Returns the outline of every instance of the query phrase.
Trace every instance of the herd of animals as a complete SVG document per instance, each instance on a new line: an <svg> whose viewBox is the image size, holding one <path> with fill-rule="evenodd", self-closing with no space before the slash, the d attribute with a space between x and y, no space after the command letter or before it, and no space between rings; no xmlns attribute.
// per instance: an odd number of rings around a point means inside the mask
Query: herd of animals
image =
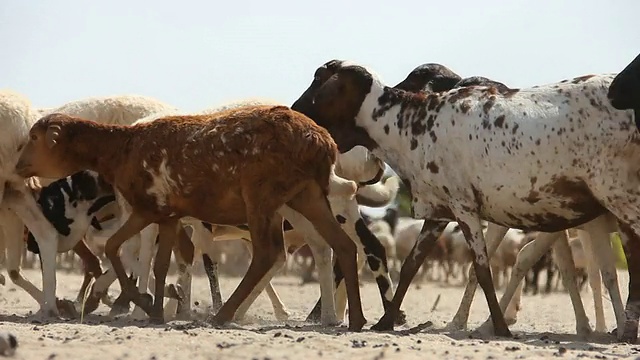
<svg viewBox="0 0 640 360"><path fill-rule="evenodd" d="M192 273L196 255L201 257L210 286L212 306L211 322L218 325L242 318L258 295L265 289L279 321L289 318L288 312L270 281L290 256L303 247L313 255L321 295L307 319L331 327L347 321L349 330L360 331L367 322L360 303L359 274L365 263L376 281L385 313L372 330L390 330L407 321L401 302L422 265L435 263L450 277L456 257L471 263L462 302L448 328L465 329L477 284L483 289L491 317L480 327L499 336L511 336L508 326L516 321L523 278L533 268L535 273L555 262L574 307L578 335L592 332L580 296L573 244L580 244L584 264L596 301L596 331L606 332L600 285L601 280L609 292L616 319L615 333L619 341L636 342L640 305L640 55L618 74L588 75L520 90L483 77L462 78L441 64L420 65L395 87L386 86L369 68L342 60L330 60L316 70L311 84L290 107L267 100L245 100L190 114L152 98L134 95L89 98L46 109L34 108L26 97L9 90L0 91L0 172L5 184L0 193L0 225L8 277L40 303L40 317L76 316L94 311L102 301L111 308L110 315L127 314L134 303L131 316L161 323L172 317L189 318ZM223 302L218 281L218 253L214 243L241 239L252 255L250 265L235 291ZM75 302L56 298L56 255L71 250L82 259L85 275ZM399 180L410 190L412 218L398 218L392 209L380 220L362 215L358 205L386 207L398 191ZM616 232L622 237L628 262L629 295L625 306L620 295L610 234ZM43 290L36 287L19 273L25 247L40 256ZM513 267L504 294L498 303L494 281L506 267ZM178 266L176 284L166 283L172 253ZM122 290L113 302L105 292L116 279ZM105 271L96 253L97 244L103 244L108 265ZM383 179L387 164L399 176ZM578 240L569 242L567 230L576 231ZM390 274L399 274L397 285Z"/></svg>

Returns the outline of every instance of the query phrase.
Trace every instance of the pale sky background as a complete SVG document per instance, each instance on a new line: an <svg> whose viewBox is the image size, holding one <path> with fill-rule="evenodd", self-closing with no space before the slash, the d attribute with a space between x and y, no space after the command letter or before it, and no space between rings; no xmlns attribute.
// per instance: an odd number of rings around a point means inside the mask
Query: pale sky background
<svg viewBox="0 0 640 360"><path fill-rule="evenodd" d="M394 85L416 66L426 62L442 63L463 76L483 75L516 87L546 83L588 73L619 71L640 52L640 0L595 0L482 1L474 0L446 1L284 1L110 0L106 1L68 0L1 0L0 10L0 87L12 88L28 96L36 106L47 107L90 96L134 93L153 96L187 111L195 111L230 100L259 95L291 104L309 84L316 68L332 58L348 59L370 66L390 85Z"/></svg>
<svg viewBox="0 0 640 360"><path fill-rule="evenodd" d="M640 0L547 0L525 1L512 0L406 1L303 1L105 0L0 0L0 88L11 88L28 96L36 107L51 107L84 97L135 93L154 97L188 111L196 111L228 101L249 97L265 97L291 104L309 84L317 67L331 59L348 59L370 66L391 87L401 80L415 67L428 61L444 64L462 76L483 75L516 87L533 86L589 73L618 72L640 52Z"/></svg>

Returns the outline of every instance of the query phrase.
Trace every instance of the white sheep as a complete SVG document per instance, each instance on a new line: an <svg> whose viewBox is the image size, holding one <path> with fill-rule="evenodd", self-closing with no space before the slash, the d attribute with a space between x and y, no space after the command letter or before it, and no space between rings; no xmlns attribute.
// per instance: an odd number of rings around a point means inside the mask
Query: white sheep
<svg viewBox="0 0 640 360"><path fill-rule="evenodd" d="M24 181L15 175L15 167L21 150L25 143L30 128L38 118L39 114L32 106L29 100L20 94L3 88L0 92L0 119L3 131L0 134L0 178L3 182L20 183ZM0 202L2 199L2 193L4 190L4 185L0 191Z"/></svg>
<svg viewBox="0 0 640 360"><path fill-rule="evenodd" d="M496 252L491 256L490 261L495 288L499 288L503 283L506 284L509 279L508 275L509 271L514 266L517 254L524 245L523 242L525 235L523 231L516 229L509 229L505 236L496 250Z"/></svg>
<svg viewBox="0 0 640 360"><path fill-rule="evenodd" d="M423 220L406 217L399 217L396 227L394 236L395 244L395 253L398 261L394 262L394 272L399 273L402 264L410 253L414 245L422 225Z"/></svg>
<svg viewBox="0 0 640 360"><path fill-rule="evenodd" d="M54 113L61 113L66 115L78 117L106 124L129 125L142 118L156 113L175 112L179 110L172 106L151 97L136 95L114 95L110 96L90 97L69 102L57 107L39 109L41 116L43 116Z"/></svg>
<svg viewBox="0 0 640 360"><path fill-rule="evenodd" d="M465 238L457 222L450 222L445 228L442 234L440 235L439 240L444 239L447 243L449 251L449 255L451 268L450 271L452 275L456 274L456 267L460 272L463 282L467 281L467 271L472 263L473 255ZM415 239L417 239L420 230L419 229Z"/></svg>
<svg viewBox="0 0 640 360"><path fill-rule="evenodd" d="M33 108L29 100L20 94L9 90L0 90L0 125L3 129L0 133L0 179L2 183L0 187L0 226L6 247L14 247L18 244L24 247L22 242L24 225L33 233L36 238L42 254L41 258L42 264L43 296L37 299L40 306L37 316L43 317L58 316L58 311L55 293L56 237L54 229L43 215L27 187L27 183L37 187L38 181L34 178L23 180L15 174L15 168L20 154L28 139L29 130L39 117L39 113ZM14 283L35 295L40 291L17 271L11 270L8 275ZM17 269L19 265L15 266L15 256L8 259L10 268ZM12 193L11 198L7 199L5 195L6 190Z"/></svg>

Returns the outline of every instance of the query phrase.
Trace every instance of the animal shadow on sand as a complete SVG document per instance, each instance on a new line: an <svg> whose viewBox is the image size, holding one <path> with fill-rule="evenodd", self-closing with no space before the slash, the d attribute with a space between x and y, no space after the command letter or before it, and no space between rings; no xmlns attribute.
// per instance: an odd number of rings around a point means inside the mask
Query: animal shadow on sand
<svg viewBox="0 0 640 360"><path fill-rule="evenodd" d="M604 345L613 344L617 343L616 337L610 334L602 333L593 333L586 336L568 333L534 332L514 331L512 338L503 338L485 334L475 331L451 331L443 329L434 329L428 333L440 333L458 341L475 341L480 340L485 342L498 341L504 341L520 343L529 346L556 349L561 352L565 350L588 351L595 351L602 352L608 349L597 344ZM621 343L620 345L630 345Z"/></svg>
<svg viewBox="0 0 640 360"><path fill-rule="evenodd" d="M90 325L103 325L115 328L134 327L155 329L165 331L178 331L187 333L192 330L208 329L213 330L228 330L243 331L261 334L275 332L274 337L282 333L278 331L297 332L307 335L313 333L334 336L340 336L349 334L346 324L334 327L324 327L320 325L302 321L290 320L285 322L265 321L261 319L255 319L249 314L247 319L237 323L233 322L223 325L212 325L208 320L210 315L205 312L201 313L193 312L193 320L171 320L164 324L155 324L145 320L135 320L125 316L112 317L98 314L88 314L81 323L79 318L75 319L51 319L43 320L36 315L0 315L0 322L40 326L45 326L49 324ZM365 337L369 334L378 334L383 333L399 337L404 337L418 334L429 335L441 335L446 336L462 344L467 343L486 342L508 342L506 350L513 351L520 349L512 343L519 343L524 346L554 349L560 354L566 351L581 351L598 352L607 356L608 348L597 344L606 345L616 343L616 337L610 334L593 333L585 337L574 334L566 333L534 332L514 332L513 338L502 338L481 333L477 331L452 331L442 328L436 328L430 320L412 327L385 332L379 332L364 328L360 334ZM635 345L619 344L623 346L634 346L629 350L640 355L640 348ZM285 333L284 337L291 336ZM618 355L608 354L614 357Z"/></svg>
<svg viewBox="0 0 640 360"><path fill-rule="evenodd" d="M0 315L0 323L29 324L41 326L60 324L77 325L106 325L111 327L118 328L134 326L144 328L156 328L161 329L167 326L167 324L156 324L152 323L147 320L142 320L132 319L125 316L113 317L105 315L93 314L89 314L83 317L82 322L80 318L50 318L44 319L34 314L24 315L10 314L12 315Z"/></svg>

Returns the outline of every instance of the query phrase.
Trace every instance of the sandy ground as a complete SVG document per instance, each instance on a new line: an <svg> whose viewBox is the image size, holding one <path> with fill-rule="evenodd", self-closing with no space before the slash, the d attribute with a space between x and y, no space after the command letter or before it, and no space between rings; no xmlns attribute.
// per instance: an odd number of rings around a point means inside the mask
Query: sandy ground
<svg viewBox="0 0 640 360"><path fill-rule="evenodd" d="M398 327L394 333L378 333L366 330L360 333L348 333L345 328L324 329L302 322L319 294L318 284L299 286L298 278L280 277L274 281L275 286L291 314L291 320L285 324L276 321L267 297L263 294L249 311L246 322L217 329L200 322L172 321L165 325L150 325L143 321L108 318L108 307L103 305L82 324L75 320L43 324L28 314L38 309L36 303L23 291L11 285L0 288L2 313L0 330L10 331L18 337L19 346L15 359L184 359L307 359L344 357L350 359L494 359L549 358L554 357L599 359L640 357L640 345L617 344L611 335L593 334L584 340L576 336L573 312L567 293L560 292L549 295L525 296L518 323L510 327L516 338L505 340L464 332L450 333L442 329L455 312L462 294L462 287L427 283L420 287L412 286L403 305L408 317L409 325ZM368 320L367 329L383 314L375 284L366 282L361 288L365 313ZM208 286L204 278L196 277L194 281L194 296L196 316L204 314L210 302ZM60 271L59 276L58 295L73 299L81 282L81 276ZM483 294L478 290L470 319L470 329L475 329L488 315ZM587 285L581 296L594 327L593 300ZM223 297L228 297L238 283L238 278L222 280ZM605 309L608 329L614 328L614 317L609 301L605 299ZM430 320L434 325L413 335L407 329ZM619 272L622 295L626 299L627 276L625 272ZM24 274L39 286L39 271L29 270ZM430 310L439 294L441 298L435 312ZM119 289L115 285L111 292L116 295Z"/></svg>

